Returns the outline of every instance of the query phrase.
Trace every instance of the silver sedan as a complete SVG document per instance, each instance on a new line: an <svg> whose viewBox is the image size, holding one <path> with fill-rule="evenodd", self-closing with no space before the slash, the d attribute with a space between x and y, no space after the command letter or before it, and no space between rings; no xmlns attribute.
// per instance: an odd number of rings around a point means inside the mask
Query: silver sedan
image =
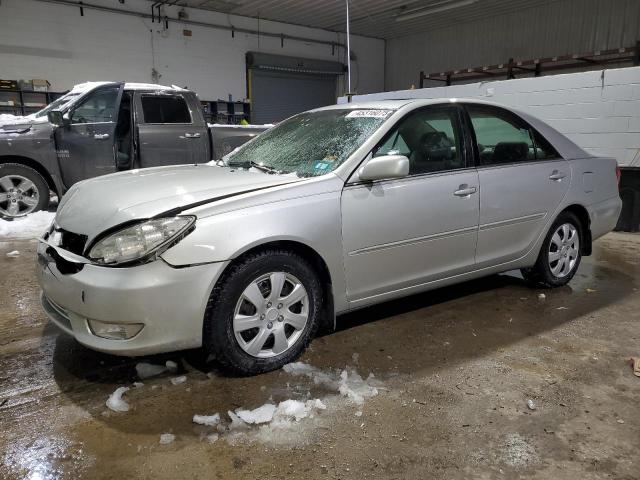
<svg viewBox="0 0 640 480"><path fill-rule="evenodd" d="M216 357L222 368L249 375L275 369L299 357L322 323L334 325L336 314L494 273L517 269L535 286L554 287L569 283L594 240L614 228L621 208L615 159L593 157L546 124L526 114L486 102L442 99L389 101L331 106L299 114L279 124L219 161L207 164L163 167L123 172L77 183L62 199L53 226L40 238L38 257L43 309L58 326L92 349L122 355L141 355L202 346Z"/></svg>

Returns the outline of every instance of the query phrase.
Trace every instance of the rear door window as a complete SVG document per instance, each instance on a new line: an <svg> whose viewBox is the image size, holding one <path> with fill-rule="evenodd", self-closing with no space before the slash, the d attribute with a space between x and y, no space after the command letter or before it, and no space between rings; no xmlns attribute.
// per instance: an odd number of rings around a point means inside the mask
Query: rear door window
<svg viewBox="0 0 640 480"><path fill-rule="evenodd" d="M147 124L188 124L192 123L191 115L184 97L177 95L142 95L141 99L144 121Z"/></svg>
<svg viewBox="0 0 640 480"><path fill-rule="evenodd" d="M552 145L523 120L507 110L491 106L477 105L467 105L467 109L475 135L477 146L479 166L486 166L524 162L547 159L560 158Z"/></svg>

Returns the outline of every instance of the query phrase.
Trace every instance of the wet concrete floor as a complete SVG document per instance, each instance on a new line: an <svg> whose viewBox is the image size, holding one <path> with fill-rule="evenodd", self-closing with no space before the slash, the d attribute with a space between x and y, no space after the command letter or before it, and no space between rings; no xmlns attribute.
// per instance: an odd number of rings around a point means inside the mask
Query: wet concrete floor
<svg viewBox="0 0 640 480"><path fill-rule="evenodd" d="M251 378L226 378L202 362L199 352L186 352L144 359L161 364L170 359L179 363L179 372L160 375L135 388L137 360L100 354L84 348L47 321L38 304L39 289L34 274L35 241L0 241L0 428L0 479L236 478L451 479L462 478L640 479L640 378L634 377L626 359L640 353L640 235L612 233L595 243L594 256L585 259L571 285L555 290L532 290L516 275L494 276L363 310L339 318L339 331L316 338L302 360L329 373L350 366L366 377L371 371L384 386L361 407L310 381L281 371ZM205 438L210 431L192 422L193 415L248 408L289 399L321 398L328 406L313 419L303 419L278 436L222 436L213 444ZM120 385L132 388L124 395L132 410L120 414L105 408L106 398ZM158 442L162 433L172 433L176 439L166 446ZM184 373L186 381L175 386L170 380ZM17 259L5 256L11 250L21 251ZM528 409L527 400L532 400L536 410Z"/></svg>

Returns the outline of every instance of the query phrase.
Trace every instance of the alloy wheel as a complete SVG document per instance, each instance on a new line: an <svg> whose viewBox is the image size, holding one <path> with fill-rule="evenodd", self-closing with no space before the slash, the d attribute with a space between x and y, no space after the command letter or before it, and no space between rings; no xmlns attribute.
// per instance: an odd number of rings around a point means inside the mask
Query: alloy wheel
<svg viewBox="0 0 640 480"><path fill-rule="evenodd" d="M563 278L573 271L577 262L579 254L579 234L575 226L570 223L565 223L558 227L551 238L548 255L548 264L553 275L558 278Z"/></svg>
<svg viewBox="0 0 640 480"><path fill-rule="evenodd" d="M38 189L34 183L24 176L12 174L0 177L0 213L7 217L16 217L25 215L30 213L37 207L39 200L39 193Z"/></svg>
<svg viewBox="0 0 640 480"><path fill-rule="evenodd" d="M233 329L236 340L244 352L254 357L263 358L269 358L280 355L290 349L298 340L302 334L309 318L309 299L307 291L301 281L289 273L283 272L272 272L261 276L250 282L241 295L236 305L233 320Z"/></svg>

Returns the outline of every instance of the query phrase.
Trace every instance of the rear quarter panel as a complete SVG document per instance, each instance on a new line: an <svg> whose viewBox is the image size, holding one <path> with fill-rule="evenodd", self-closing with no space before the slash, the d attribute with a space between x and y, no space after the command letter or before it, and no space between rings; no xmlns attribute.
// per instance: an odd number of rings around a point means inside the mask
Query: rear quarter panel
<svg viewBox="0 0 640 480"><path fill-rule="evenodd" d="M611 231L615 227L622 207L622 203L619 194L616 172L616 160L612 158L600 157L587 157L569 160L572 172L572 180L569 194L566 199L567 204L578 204L584 206L589 213L591 224L591 233L594 240Z"/></svg>

